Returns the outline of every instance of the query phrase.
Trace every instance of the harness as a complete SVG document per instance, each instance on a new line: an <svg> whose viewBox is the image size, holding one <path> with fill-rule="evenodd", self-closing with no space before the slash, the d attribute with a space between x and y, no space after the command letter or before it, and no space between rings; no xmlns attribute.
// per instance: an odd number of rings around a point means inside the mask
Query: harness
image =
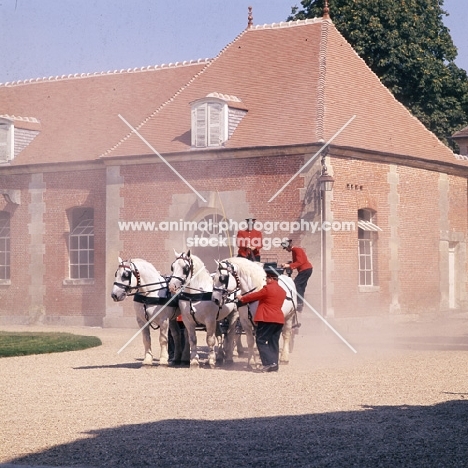
<svg viewBox="0 0 468 468"><path fill-rule="evenodd" d="M278 280L282 282L288 290L290 294L290 297L286 296L286 300L288 300L292 302L294 309L294 315L292 328L299 328L301 325L298 320L297 313L297 308L295 303L294 303L292 291L291 289L285 281L284 281L279 275Z"/></svg>
<svg viewBox="0 0 468 468"><path fill-rule="evenodd" d="M116 278L120 268L124 268L124 272L121 274L121 278L128 277L129 284L128 285L115 281L113 284L126 292L127 296L134 296L134 302L136 302L143 304L145 313L145 320L150 321L147 309L148 306L161 305L176 307L178 306L178 298L170 295L167 278L162 281L153 283L141 284L141 278L140 273L134 262L130 261L122 261L119 265L115 273ZM149 296L149 294L162 290L162 288L166 290L166 296ZM141 288L153 287L151 286L158 286L155 288L140 292ZM156 330L161 327L151 324L150 322L151 329ZM136 286L131 285L133 275L136 280Z"/></svg>
<svg viewBox="0 0 468 468"><path fill-rule="evenodd" d="M241 290L240 280L234 265L230 262L228 260L224 260L223 262L219 262L218 266L218 270L220 274L219 279L224 288L213 288L214 291L221 291L224 303L238 302L235 298L235 293ZM229 292L228 289L229 277L229 273L233 276L236 282L236 287L233 291ZM254 322L250 307L250 304L247 304L248 318L254 330L257 328ZM228 296L232 293L233 298L229 300ZM226 270L228 274L223 274L221 270ZM255 288L248 292L248 293L252 292ZM224 263L225 266L221 265Z"/></svg>
<svg viewBox="0 0 468 468"><path fill-rule="evenodd" d="M178 295L179 300L183 300L189 302L190 310L190 314L196 326L196 328L206 330L206 326L197 321L195 314L196 312L193 307L193 302L212 301L212 291L205 291L185 285L189 277L193 277L193 269L194 271L193 259L183 253L177 257L175 261L179 260L183 260L185 264L182 271L186 278L182 278L174 275L170 277L177 279L181 282L181 285L185 290ZM218 320L221 306L219 306L216 321ZM197 292L187 292L186 289L192 290ZM173 274L173 265L171 265L171 271Z"/></svg>
<svg viewBox="0 0 468 468"><path fill-rule="evenodd" d="M237 302L235 298L235 293L241 290L241 286L239 277L235 268L233 264L226 259L218 264L218 270L220 274L218 279L223 286L223 288L219 288L213 287L213 291L220 291L225 303ZM233 276L236 282L236 287L233 291L229 292L228 289L229 277L229 273ZM233 298L229 300L228 296L232 293ZM223 274L221 270L226 270L228 274ZM222 266L222 262L227 265L224 267Z"/></svg>

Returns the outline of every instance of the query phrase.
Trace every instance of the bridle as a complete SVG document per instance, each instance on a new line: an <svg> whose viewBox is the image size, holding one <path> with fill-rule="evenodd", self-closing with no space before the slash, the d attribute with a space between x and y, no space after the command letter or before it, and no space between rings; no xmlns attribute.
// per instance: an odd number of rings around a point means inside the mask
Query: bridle
<svg viewBox="0 0 468 468"><path fill-rule="evenodd" d="M225 259L224 261L218 263L218 269L219 275L218 279L222 286L223 287L213 287L213 291L217 291L221 293L223 299L223 303L236 302L236 293L241 290L240 280L234 265ZM236 282L236 288L232 291L228 290L229 279L229 275L232 275ZM228 296L232 294L233 295L233 299L228 299ZM223 273L224 270L227 273Z"/></svg>
<svg viewBox="0 0 468 468"><path fill-rule="evenodd" d="M183 252L181 255L179 255L171 266L171 279L173 278L179 280L181 283L181 287L185 285L188 279L193 276L193 270L194 266L193 264L193 260L191 257L187 257ZM179 260L183 260L185 264L183 268L182 267L182 272L185 277L184 278L177 276L173 275L174 269L174 263L178 261Z"/></svg>
<svg viewBox="0 0 468 468"><path fill-rule="evenodd" d="M137 294L144 294L146 295L163 289L167 289L167 280L157 282L153 283L141 284L141 278L140 273L134 262L130 261L121 261L115 273L115 277L116 279L120 269L124 270L120 276L124 280L128 280L128 284L121 283L116 281L112 284L124 290L127 296L133 296ZM143 292L139 292L141 288L146 288L152 286L161 286L154 289L147 290ZM133 276L136 280L136 286L132 286L132 282Z"/></svg>

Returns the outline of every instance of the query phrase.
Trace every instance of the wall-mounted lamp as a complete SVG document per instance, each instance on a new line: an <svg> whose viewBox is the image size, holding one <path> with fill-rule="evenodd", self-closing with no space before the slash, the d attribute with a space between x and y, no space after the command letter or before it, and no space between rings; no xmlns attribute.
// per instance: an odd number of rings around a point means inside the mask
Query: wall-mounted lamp
<svg viewBox="0 0 468 468"><path fill-rule="evenodd" d="M332 191L334 183L334 178L328 174L327 166L326 165L325 158L328 153L328 146L322 151L322 157L321 161L322 169L321 174L318 179L319 186L321 191Z"/></svg>

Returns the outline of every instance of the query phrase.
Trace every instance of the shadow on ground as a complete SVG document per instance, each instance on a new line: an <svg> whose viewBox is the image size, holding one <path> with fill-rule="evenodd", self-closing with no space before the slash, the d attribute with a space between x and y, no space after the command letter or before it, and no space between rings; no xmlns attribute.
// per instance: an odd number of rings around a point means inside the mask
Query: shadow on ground
<svg viewBox="0 0 468 468"><path fill-rule="evenodd" d="M468 402L461 399L429 406L384 406L364 407L362 411L232 420L207 421L199 420L172 420L102 429L83 434L87 438L13 460L13 464L61 466L126 467L204 467L208 466L269 467L429 467L456 467L467 466L468 454Z"/></svg>

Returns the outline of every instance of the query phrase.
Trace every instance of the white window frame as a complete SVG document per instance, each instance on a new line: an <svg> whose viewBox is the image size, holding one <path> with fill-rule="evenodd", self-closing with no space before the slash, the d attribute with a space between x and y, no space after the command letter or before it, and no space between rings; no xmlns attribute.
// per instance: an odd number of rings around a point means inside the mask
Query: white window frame
<svg viewBox="0 0 468 468"><path fill-rule="evenodd" d="M73 280L81 280L94 279L94 219L89 218L78 221L80 222L71 230L69 237L69 278Z"/></svg>
<svg viewBox="0 0 468 468"><path fill-rule="evenodd" d="M0 163L6 163L10 161L14 158L14 125L12 120L0 116Z"/></svg>
<svg viewBox="0 0 468 468"><path fill-rule="evenodd" d="M224 100L210 97L195 101L192 105L191 116L191 143L192 147L198 148L219 147L223 145L228 138L228 108L227 104Z"/></svg>
<svg viewBox="0 0 468 468"><path fill-rule="evenodd" d="M360 237L358 241L359 243L359 286L375 286L374 282L373 247L373 241L371 237L371 233L367 231L362 231L359 227L360 234L364 237Z"/></svg>
<svg viewBox="0 0 468 468"><path fill-rule="evenodd" d="M10 281L11 269L11 242L10 219L10 214L4 211L0 211L0 281L3 283Z"/></svg>
<svg viewBox="0 0 468 468"><path fill-rule="evenodd" d="M377 249L378 231L381 230L374 222L376 213L368 209L360 209L358 213L358 285L362 288L378 286L378 275L376 269L375 259L377 254Z"/></svg>

